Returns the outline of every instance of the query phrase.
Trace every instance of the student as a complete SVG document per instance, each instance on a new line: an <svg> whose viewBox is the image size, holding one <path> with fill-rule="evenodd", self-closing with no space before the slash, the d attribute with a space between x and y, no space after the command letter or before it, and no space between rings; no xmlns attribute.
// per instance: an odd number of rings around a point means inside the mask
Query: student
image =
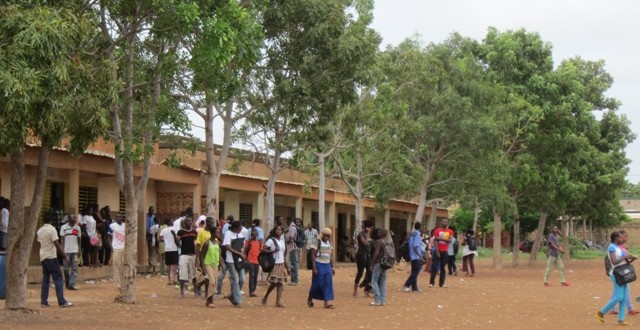
<svg viewBox="0 0 640 330"><path fill-rule="evenodd" d="M160 267L159 271L161 275L165 275L166 273L165 250L165 244L164 239L162 235L162 231L166 228L168 228L169 219L165 218L162 225L158 228L158 231L156 235L157 236L158 248L159 260L158 260Z"/></svg>
<svg viewBox="0 0 640 330"><path fill-rule="evenodd" d="M239 221L233 221L224 237L223 245L226 250L226 255L225 259L227 272L229 273L229 277L231 284L231 294L227 297L235 307L241 307L242 299L241 291L245 280L245 274L244 267L240 266L244 264L244 257L242 251L246 237L242 231L242 227Z"/></svg>
<svg viewBox="0 0 640 330"><path fill-rule="evenodd" d="M159 230L159 220L157 216L153 216L153 224L149 231L151 234L151 241L149 257L149 263L152 268L152 273L155 274L156 272L156 268L158 265L158 257L159 253L158 249L157 234Z"/></svg>
<svg viewBox="0 0 640 330"><path fill-rule="evenodd" d="M120 288L121 286L121 269L124 263L125 231L125 224L123 221L123 216L119 216L116 218L116 222L112 223L109 228L108 235L109 244L112 248L113 268L114 279L117 287Z"/></svg>
<svg viewBox="0 0 640 330"><path fill-rule="evenodd" d="M547 256L548 254L547 266L544 273L544 286L551 286L549 283L549 276L554 265L558 270L560 282L561 286L568 286L571 284L566 281L564 271L564 265L562 259L562 255L564 252L563 246L558 243L559 228L556 226L552 226L552 231L547 238Z"/></svg>
<svg viewBox="0 0 640 330"><path fill-rule="evenodd" d="M459 243L456 237L456 232L454 228L450 228L453 232L454 233L448 246L448 259L447 261L448 275L452 275L457 276L456 256L458 252L458 247Z"/></svg>
<svg viewBox="0 0 640 330"><path fill-rule="evenodd" d="M53 278L58 304L61 308L74 306L64 298L64 292L62 275L57 258L58 255L63 255L64 261L68 263L68 259L58 241L58 235L55 228L51 224L52 218L52 214L48 213L44 215L44 224L37 232L37 239L40 244L40 248L39 252L43 275L41 289L41 307L49 307L48 300L50 278Z"/></svg>
<svg viewBox="0 0 640 330"><path fill-rule="evenodd" d="M217 283L218 269L219 271L221 253L220 249L220 245L216 235L210 235L208 242L203 242L200 254L201 266L208 278L208 285L205 292L206 298L205 306L211 308L215 307L214 301L215 287ZM214 218L207 218L207 225L211 224L215 224Z"/></svg>
<svg viewBox="0 0 640 330"><path fill-rule="evenodd" d="M329 309L334 308L330 301L334 300L334 294L332 278L335 274L333 258L333 247L330 240L332 233L331 228L323 228L322 235L318 241L316 238L316 245L311 247L311 256L313 268L312 283L309 292L307 302L308 307L314 307L313 299L324 301L324 308Z"/></svg>
<svg viewBox="0 0 640 330"><path fill-rule="evenodd" d="M453 232L448 225L448 219L441 219L441 228L435 229L433 235L436 246L434 255L433 256L433 263L434 267L431 272L429 288L433 288L435 284L435 280L438 270L439 272L439 287L442 288L446 287L445 283L446 277L446 264L448 260L449 243L453 237Z"/></svg>
<svg viewBox="0 0 640 330"><path fill-rule="evenodd" d="M77 224L76 215L69 215L68 222L63 225L60 230L60 235L66 258L63 267L64 267L65 287L69 290L76 290L75 285L77 274L77 260L79 249L79 242L81 235L81 229Z"/></svg>
<svg viewBox="0 0 640 330"><path fill-rule="evenodd" d="M474 258L477 254L477 244L476 239L474 235L474 231L470 228L467 232L461 245L463 246L463 267L462 271L467 273L465 276L469 276L473 277L475 275L475 271Z"/></svg>
<svg viewBox="0 0 640 330"><path fill-rule="evenodd" d="M382 268L381 262L386 246L389 245L393 246L393 241L389 232L385 229L380 229L378 232L378 236L375 242L372 260L373 265L372 278L372 287L374 294L374 301L370 303L373 306L382 306L386 304L386 275L387 269Z"/></svg>
<svg viewBox="0 0 640 330"><path fill-rule="evenodd" d="M165 223L166 227L161 231L160 235L165 245L165 251L164 262L167 267L168 275L168 285L173 285L177 284L176 273L179 259L178 255L177 240L176 235L171 225L171 221L169 218L165 218Z"/></svg>
<svg viewBox="0 0 640 330"><path fill-rule="evenodd" d="M249 287L250 297L257 297L256 293L257 279L260 272L260 267L258 261L258 257L263 247L262 241L258 239L258 232L256 228L252 228L251 233L250 240L246 241L244 253L247 257L249 274Z"/></svg>
<svg viewBox="0 0 640 330"><path fill-rule="evenodd" d="M374 226L373 222L370 220L364 220L362 226L362 231L356 236L358 248L356 253L357 273L355 278L353 296L357 297L358 288L364 288L365 295L369 297L369 291L366 286L370 285L371 259L371 240L370 236ZM364 273L365 277L361 284L359 284L360 279L361 279Z"/></svg>
<svg viewBox="0 0 640 330"><path fill-rule="evenodd" d="M268 297L273 290L277 288L276 307L282 308L286 307L281 302L284 285L290 272L290 268L285 258L285 253L286 245L283 236L283 230L282 226L276 226L274 229L273 239L268 239L265 245L265 250L275 255L275 264L273 269L269 275L269 281L270 285L262 300L262 306L267 304Z"/></svg>
<svg viewBox="0 0 640 330"><path fill-rule="evenodd" d="M404 287L404 292L419 292L418 283L418 277L421 267L425 263L424 255L422 250L421 231L421 222L414 222L414 230L409 237L408 242L408 246L410 255L411 263L411 271L410 275L405 282Z"/></svg>
<svg viewBox="0 0 640 330"><path fill-rule="evenodd" d="M181 228L176 235L175 240L181 251L179 261L179 274L180 294L180 298L184 298L184 294L185 286L188 286L189 281L193 280L195 288L195 283L196 259L195 255L196 251L195 246L195 241L197 237L197 232L192 225L192 218L187 216L184 220L181 221Z"/></svg>

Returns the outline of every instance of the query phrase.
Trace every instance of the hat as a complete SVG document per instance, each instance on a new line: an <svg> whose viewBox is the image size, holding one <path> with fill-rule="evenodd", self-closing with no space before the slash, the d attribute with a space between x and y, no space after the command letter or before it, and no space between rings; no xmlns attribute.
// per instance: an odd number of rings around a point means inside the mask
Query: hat
<svg viewBox="0 0 640 330"><path fill-rule="evenodd" d="M327 228L322 229L322 235L332 235L332 231L331 229L327 227Z"/></svg>

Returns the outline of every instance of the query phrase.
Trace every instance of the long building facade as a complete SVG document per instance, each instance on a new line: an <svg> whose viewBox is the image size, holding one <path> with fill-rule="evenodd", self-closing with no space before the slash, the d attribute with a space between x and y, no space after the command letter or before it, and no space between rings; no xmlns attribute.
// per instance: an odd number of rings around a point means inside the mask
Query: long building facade
<svg viewBox="0 0 640 330"><path fill-rule="evenodd" d="M101 207L109 205L113 215L124 211L125 203L114 176L114 145L101 141L94 144L80 157L74 157L63 148L57 148L50 156L44 200L41 213L52 212L59 214L77 214L87 203L96 203ZM146 265L148 256L145 237L145 214L149 206L154 206L159 217L176 218L181 210L192 206L195 214L204 213L206 202L206 158L203 151L198 151L194 154L184 153L181 167L164 166L164 160L172 153L169 148L158 144L155 151L148 184L143 202L139 204L138 262ZM264 219L266 184L268 180L268 170L265 165L257 162L230 158L227 162L229 168L233 162L235 171L223 171L220 184L220 216L232 215L248 226L253 218ZM304 183L313 181L307 174L294 170L285 170L278 174L275 190L275 215L301 217L306 226L310 220L317 226L318 222L318 188ZM355 201L339 180L328 180L325 195L325 225L333 229L335 242L346 236L351 241L357 222L355 216ZM364 200L366 219L375 219L376 226L390 229L399 235L409 231L414 219L418 204L414 201L392 200L382 208L376 208L374 200ZM29 143L24 157L27 164L25 188L27 199L24 206L29 206L35 182L35 170L39 146ZM11 187L9 157L0 159L0 195L9 198ZM31 262L38 265L38 246L35 242L31 255ZM437 218L448 217L448 211L441 207L437 212ZM431 206L425 209L423 221L431 216Z"/></svg>

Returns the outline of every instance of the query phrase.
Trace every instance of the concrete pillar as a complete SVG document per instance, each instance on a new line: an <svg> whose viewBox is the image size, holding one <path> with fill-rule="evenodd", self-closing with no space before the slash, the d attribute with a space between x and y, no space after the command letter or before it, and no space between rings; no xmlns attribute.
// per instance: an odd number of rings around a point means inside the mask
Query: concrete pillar
<svg viewBox="0 0 640 330"><path fill-rule="evenodd" d="M390 209L385 209L384 212L384 223L383 228L387 229L388 231L390 228L390 216L391 212Z"/></svg>
<svg viewBox="0 0 640 330"><path fill-rule="evenodd" d="M240 196L240 192L236 191L228 191L225 196L225 210L226 214L222 216L224 216L225 217L229 215L233 215L235 219L239 219L239 212Z"/></svg>
<svg viewBox="0 0 640 330"><path fill-rule="evenodd" d="M75 168L77 169L72 169L68 170L69 180L69 195L68 199L69 203L69 214L79 214L80 212L78 202L79 204L79 185L80 187L79 169Z"/></svg>
<svg viewBox="0 0 640 330"><path fill-rule="evenodd" d="M202 187L200 183L199 183L194 186L193 193L193 202L192 200L193 209L195 217L194 221L196 220L198 216L202 213L201 198L202 192Z"/></svg>
<svg viewBox="0 0 640 330"><path fill-rule="evenodd" d="M255 197L256 199L254 204L255 206L255 212L256 218L258 218L262 220L262 226L264 226L265 214L265 195L267 195L263 192L258 192Z"/></svg>
<svg viewBox="0 0 640 330"><path fill-rule="evenodd" d="M336 203L334 202L329 202L327 203L327 207L325 211L326 220L325 225L328 227L332 227L333 229L337 229L336 212Z"/></svg>
<svg viewBox="0 0 640 330"><path fill-rule="evenodd" d="M414 219L414 215L410 212L409 211L407 218L407 232L411 233L413 229L413 226L412 226Z"/></svg>
<svg viewBox="0 0 640 330"><path fill-rule="evenodd" d="M296 198L295 199L295 217L298 218L303 218L303 199L302 197L298 197Z"/></svg>

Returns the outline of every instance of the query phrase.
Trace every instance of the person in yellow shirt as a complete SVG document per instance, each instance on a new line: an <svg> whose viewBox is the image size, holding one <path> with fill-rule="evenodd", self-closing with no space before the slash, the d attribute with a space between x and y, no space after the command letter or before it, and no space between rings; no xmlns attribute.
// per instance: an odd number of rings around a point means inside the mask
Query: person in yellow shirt
<svg viewBox="0 0 640 330"><path fill-rule="evenodd" d="M209 235L209 239L201 245L200 254L200 264L203 270L207 274L208 284L205 290L206 300L205 306L211 308L215 307L214 301L215 287L217 284L217 279L220 263L220 247L219 242L215 236ZM213 224L213 218L207 218L212 220ZM210 223L207 219L207 225Z"/></svg>

